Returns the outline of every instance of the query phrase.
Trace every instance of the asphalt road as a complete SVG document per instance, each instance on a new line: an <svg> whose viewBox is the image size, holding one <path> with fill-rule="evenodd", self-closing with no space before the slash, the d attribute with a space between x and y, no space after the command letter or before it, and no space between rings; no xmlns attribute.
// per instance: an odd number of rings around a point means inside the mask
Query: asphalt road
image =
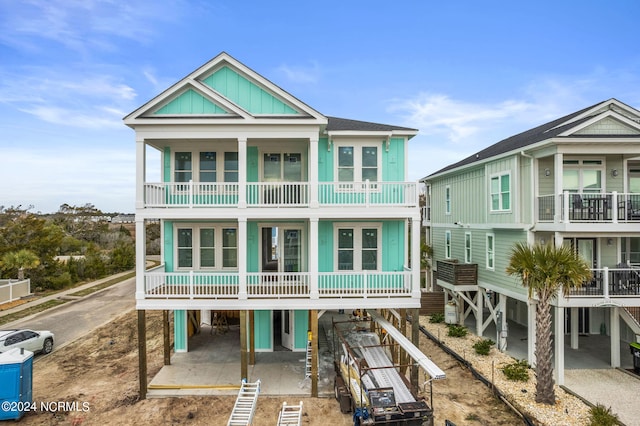
<svg viewBox="0 0 640 426"><path fill-rule="evenodd" d="M3 325L3 329L16 328L28 328L36 330L49 330L55 334L54 351L59 348L85 335L94 329L110 321L135 307L135 278L131 278L90 295L76 301L68 302L56 308L44 311L32 317L19 320Z"/></svg>

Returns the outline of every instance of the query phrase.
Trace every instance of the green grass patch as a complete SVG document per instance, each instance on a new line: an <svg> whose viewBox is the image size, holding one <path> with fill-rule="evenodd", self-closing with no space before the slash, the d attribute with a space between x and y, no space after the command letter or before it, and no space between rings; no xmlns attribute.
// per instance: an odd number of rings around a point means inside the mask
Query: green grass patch
<svg viewBox="0 0 640 426"><path fill-rule="evenodd" d="M0 317L0 325L6 324L26 317L43 311L62 304L66 303L68 301L59 299L54 299L35 306L29 307L17 312Z"/></svg>
<svg viewBox="0 0 640 426"><path fill-rule="evenodd" d="M120 277L111 279L104 282L100 284L93 286L87 288L70 294L72 296L76 296L80 297L88 295L100 290L111 286L125 280L130 278L135 277L136 273L132 272L127 274Z"/></svg>

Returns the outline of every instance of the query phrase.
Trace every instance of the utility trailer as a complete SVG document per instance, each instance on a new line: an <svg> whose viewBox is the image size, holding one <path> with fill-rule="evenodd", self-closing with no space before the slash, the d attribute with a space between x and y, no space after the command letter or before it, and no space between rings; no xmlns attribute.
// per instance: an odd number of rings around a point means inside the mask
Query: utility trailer
<svg viewBox="0 0 640 426"><path fill-rule="evenodd" d="M353 412L354 425L421 426L433 426L433 410L422 397L417 395L401 370L408 367L393 363L389 351L392 346L381 343L379 336L368 327L368 321L334 323L335 354L334 363L336 374L334 385L335 396L343 413Z"/></svg>

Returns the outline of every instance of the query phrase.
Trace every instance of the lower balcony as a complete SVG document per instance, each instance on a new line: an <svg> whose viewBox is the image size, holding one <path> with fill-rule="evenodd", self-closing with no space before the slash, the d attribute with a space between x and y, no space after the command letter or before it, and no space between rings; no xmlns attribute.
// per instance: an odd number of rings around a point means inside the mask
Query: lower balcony
<svg viewBox="0 0 640 426"><path fill-rule="evenodd" d="M437 266L437 279L456 286L467 285L477 285L477 264L458 263L456 260L441 260L436 262Z"/></svg>
<svg viewBox="0 0 640 426"><path fill-rule="evenodd" d="M632 267L621 267L611 268L605 267L598 269L592 269L592 279L579 288L574 289L570 292L569 297L585 297L608 298L635 298L640 297L640 268Z"/></svg>
<svg viewBox="0 0 640 426"><path fill-rule="evenodd" d="M411 270L393 272L375 271L365 271L319 272L315 278L308 272L251 272L244 275L245 283L241 283L240 273L236 272L165 272L161 266L144 273L144 300L186 300L219 301L225 303L240 301L262 300L262 303L276 302L289 303L297 300L318 301L333 299L352 299L351 304L355 300L376 299L416 298L419 304L419 293L413 294L414 286Z"/></svg>

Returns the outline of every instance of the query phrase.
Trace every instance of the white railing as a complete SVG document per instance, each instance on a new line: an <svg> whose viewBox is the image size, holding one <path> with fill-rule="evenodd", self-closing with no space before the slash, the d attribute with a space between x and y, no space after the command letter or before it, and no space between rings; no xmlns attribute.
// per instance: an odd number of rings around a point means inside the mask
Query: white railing
<svg viewBox="0 0 640 426"><path fill-rule="evenodd" d="M279 273L247 273L247 292L248 298L309 298L310 294L310 276L308 272L283 272Z"/></svg>
<svg viewBox="0 0 640 426"><path fill-rule="evenodd" d="M321 205L355 205L368 206L372 205L381 206L418 206L418 199L417 184L414 182L372 182L368 181L362 182L320 182L318 185L318 200Z"/></svg>
<svg viewBox="0 0 640 426"><path fill-rule="evenodd" d="M247 204L251 206L305 206L309 204L309 182L257 182L255 183L247 183Z"/></svg>
<svg viewBox="0 0 640 426"><path fill-rule="evenodd" d="M204 207L237 207L242 200L247 207L290 207L294 206L305 207L316 201L321 206L391 206L414 207L418 205L418 191L416 182L323 182L315 184L317 188L317 200L311 200L311 189L314 184L307 182L249 182L242 186L237 183L202 183L190 181L183 183L144 183L144 200L146 208L171 207L181 208ZM247 190L244 194L241 189Z"/></svg>
<svg viewBox="0 0 640 426"><path fill-rule="evenodd" d="M317 275L318 292L313 292L311 272L246 273L246 297L250 299L312 298L312 294L317 294L321 298L340 298L353 297L357 298L380 297L412 297L412 274L410 270L395 272L365 271L322 272ZM164 266L145 272L145 298L152 299L203 299L238 299L240 295L239 273L235 272L222 273L200 272L163 272Z"/></svg>
<svg viewBox="0 0 640 426"><path fill-rule="evenodd" d="M226 207L238 205L238 195L239 185L236 183L195 183L191 181L186 183L144 183L145 195L145 205L148 207L184 207L215 206Z"/></svg>
<svg viewBox="0 0 640 426"><path fill-rule="evenodd" d="M412 278L411 271L393 272L363 271L359 272L323 272L319 273L319 278L318 289L321 298L327 298L358 297L362 298L373 297L387 297L410 296L412 291Z"/></svg>
<svg viewBox="0 0 640 426"><path fill-rule="evenodd" d="M14 280L0 280L0 304L14 301L31 294L30 289L30 279L20 280L22 281Z"/></svg>

